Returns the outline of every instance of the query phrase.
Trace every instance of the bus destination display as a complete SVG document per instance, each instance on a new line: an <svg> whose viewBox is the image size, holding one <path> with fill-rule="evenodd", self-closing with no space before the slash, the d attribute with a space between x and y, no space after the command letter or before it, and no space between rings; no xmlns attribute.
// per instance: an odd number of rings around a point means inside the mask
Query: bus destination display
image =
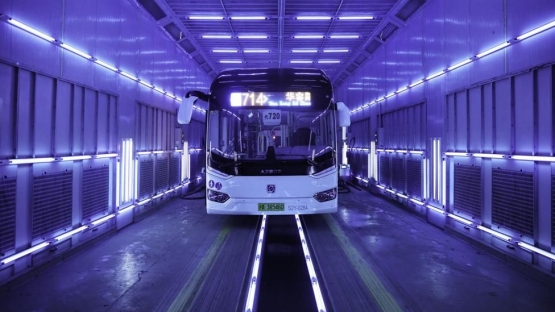
<svg viewBox="0 0 555 312"><path fill-rule="evenodd" d="M230 102L232 107L253 106L272 106L276 107L295 106L311 106L311 92L232 92L230 96Z"/></svg>

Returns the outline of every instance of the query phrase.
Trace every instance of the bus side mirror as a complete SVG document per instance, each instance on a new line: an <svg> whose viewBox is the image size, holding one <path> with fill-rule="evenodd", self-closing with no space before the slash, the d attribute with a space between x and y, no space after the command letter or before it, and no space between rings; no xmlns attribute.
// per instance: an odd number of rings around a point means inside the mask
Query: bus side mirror
<svg viewBox="0 0 555 312"><path fill-rule="evenodd" d="M350 112L347 106L342 102L337 102L336 105L337 105L338 117L338 123L339 127L349 127L351 123L350 116Z"/></svg>
<svg viewBox="0 0 555 312"><path fill-rule="evenodd" d="M198 99L195 97L185 97L187 98L183 98L182 102L180 104L178 112L178 123L181 124L189 124L191 120L193 110L193 106L194 102Z"/></svg>

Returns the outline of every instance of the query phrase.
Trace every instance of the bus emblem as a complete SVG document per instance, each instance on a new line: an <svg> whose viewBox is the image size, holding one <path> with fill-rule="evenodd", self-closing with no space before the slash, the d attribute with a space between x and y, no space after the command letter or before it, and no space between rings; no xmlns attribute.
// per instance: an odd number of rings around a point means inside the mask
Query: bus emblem
<svg viewBox="0 0 555 312"><path fill-rule="evenodd" d="M275 193L275 185L271 184L269 185L267 185L267 192L270 193Z"/></svg>

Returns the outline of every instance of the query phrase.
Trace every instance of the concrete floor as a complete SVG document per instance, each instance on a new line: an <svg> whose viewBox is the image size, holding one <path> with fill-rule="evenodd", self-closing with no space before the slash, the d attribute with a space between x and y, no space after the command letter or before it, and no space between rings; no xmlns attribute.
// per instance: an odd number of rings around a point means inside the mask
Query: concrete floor
<svg viewBox="0 0 555 312"><path fill-rule="evenodd" d="M304 220L316 260L321 272L329 310L343 311L555 311L555 291L549 284L541 282L485 252L421 220L394 203L353 188L351 193L340 194L340 210L337 214L305 216ZM166 203L158 211L45 270L27 281L0 294L0 311L210 311L235 311L241 308L241 289L244 284L258 217L205 215L204 200L187 200L175 199Z"/></svg>

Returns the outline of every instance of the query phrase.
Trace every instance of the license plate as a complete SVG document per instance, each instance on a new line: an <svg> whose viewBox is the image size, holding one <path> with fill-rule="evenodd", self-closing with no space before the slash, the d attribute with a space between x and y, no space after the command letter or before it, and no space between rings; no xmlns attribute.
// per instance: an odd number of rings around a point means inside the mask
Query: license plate
<svg viewBox="0 0 555 312"><path fill-rule="evenodd" d="M258 211L284 211L284 203L258 203Z"/></svg>

